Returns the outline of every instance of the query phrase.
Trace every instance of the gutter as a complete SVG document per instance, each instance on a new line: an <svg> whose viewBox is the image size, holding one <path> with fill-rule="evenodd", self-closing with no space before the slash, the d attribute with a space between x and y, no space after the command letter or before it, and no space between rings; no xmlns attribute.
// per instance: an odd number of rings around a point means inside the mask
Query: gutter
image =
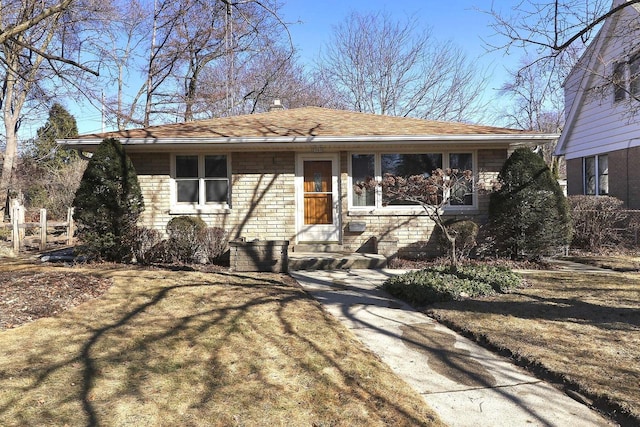
<svg viewBox="0 0 640 427"><path fill-rule="evenodd" d="M424 143L434 144L455 142L462 145L476 145L480 143L502 145L506 143L518 145L536 145L559 139L559 134L471 134L469 135L403 135L385 136L330 136L262 137L186 138L119 138L123 145L131 147L144 147L155 146L167 148L176 147L208 147L241 149L250 150L278 150L307 149L317 147L327 148L344 147L348 148L360 145L374 145L397 146L409 144ZM56 140L58 144L71 148L95 148L100 144L101 138L83 138Z"/></svg>

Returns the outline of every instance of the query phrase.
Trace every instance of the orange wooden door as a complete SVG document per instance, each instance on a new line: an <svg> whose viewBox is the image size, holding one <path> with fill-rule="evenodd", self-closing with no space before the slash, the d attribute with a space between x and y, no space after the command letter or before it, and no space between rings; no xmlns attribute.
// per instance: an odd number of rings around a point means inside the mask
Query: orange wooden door
<svg viewBox="0 0 640 427"><path fill-rule="evenodd" d="M333 224L333 199L332 176L332 161L328 160L305 160L303 165L304 171L304 222L307 225L320 224Z"/></svg>

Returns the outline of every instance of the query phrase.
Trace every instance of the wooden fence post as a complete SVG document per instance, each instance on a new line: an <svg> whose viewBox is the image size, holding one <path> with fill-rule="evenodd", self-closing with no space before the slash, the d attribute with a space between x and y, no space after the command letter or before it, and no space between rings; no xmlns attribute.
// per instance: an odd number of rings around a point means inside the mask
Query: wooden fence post
<svg viewBox="0 0 640 427"><path fill-rule="evenodd" d="M20 247L21 242L20 233L20 222L19 205L15 202L12 207L11 213L12 231L12 240L14 253L18 254Z"/></svg>
<svg viewBox="0 0 640 427"><path fill-rule="evenodd" d="M42 208L41 210L40 208L40 243L39 247L41 251L46 249L47 243L47 213L46 209Z"/></svg>
<svg viewBox="0 0 640 427"><path fill-rule="evenodd" d="M68 207L67 220L67 245L71 246L74 242L74 240L75 226L73 217L74 209L75 208L71 207L69 209Z"/></svg>

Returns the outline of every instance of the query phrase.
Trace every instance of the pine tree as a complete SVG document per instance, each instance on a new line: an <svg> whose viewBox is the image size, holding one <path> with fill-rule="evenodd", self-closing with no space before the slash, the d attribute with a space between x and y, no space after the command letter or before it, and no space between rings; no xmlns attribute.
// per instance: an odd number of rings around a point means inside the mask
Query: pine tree
<svg viewBox="0 0 640 427"><path fill-rule="evenodd" d="M80 158L75 150L69 150L59 147L56 143L56 139L71 138L78 136L78 131L75 118L64 107L55 102L49 111L49 116L47 122L37 130L37 135L35 139L31 141L29 152L29 156L39 167L50 170L55 170L60 169L63 165Z"/></svg>
<svg viewBox="0 0 640 427"><path fill-rule="evenodd" d="M136 225L138 219L144 208L142 194L134 167L123 147L118 140L112 138L103 140L89 162L83 176L74 200L75 213L74 218L78 223L79 235L84 245L84 252L91 257L109 261L127 261L131 255L130 245L126 242Z"/></svg>
<svg viewBox="0 0 640 427"><path fill-rule="evenodd" d="M568 203L557 181L541 156L526 148L521 148L514 151L505 163L498 177L499 189L490 196L489 215L496 243L500 251L514 258L521 257L537 257L548 254L569 244L571 239L571 224Z"/></svg>

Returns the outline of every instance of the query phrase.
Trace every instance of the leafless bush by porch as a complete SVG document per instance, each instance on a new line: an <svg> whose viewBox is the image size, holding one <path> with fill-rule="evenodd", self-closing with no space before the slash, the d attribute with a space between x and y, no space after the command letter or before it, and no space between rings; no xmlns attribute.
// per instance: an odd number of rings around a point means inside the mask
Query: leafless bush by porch
<svg viewBox="0 0 640 427"><path fill-rule="evenodd" d="M638 243L638 233L640 229L640 211L623 209L624 202L616 198L608 196L569 196L573 225L573 235L572 248L579 249L595 253L614 249L621 250L627 247L636 247Z"/></svg>

